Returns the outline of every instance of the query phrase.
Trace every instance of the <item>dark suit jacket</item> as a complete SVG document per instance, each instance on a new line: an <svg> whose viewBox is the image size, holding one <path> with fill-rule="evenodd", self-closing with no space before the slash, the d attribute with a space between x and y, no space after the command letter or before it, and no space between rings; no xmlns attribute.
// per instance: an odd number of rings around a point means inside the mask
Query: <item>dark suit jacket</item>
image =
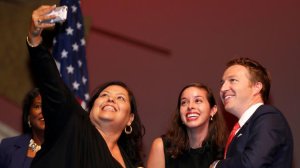
<svg viewBox="0 0 300 168"><path fill-rule="evenodd" d="M2 140L0 146L0 168L22 168L29 167L30 162L28 162L28 161L32 160L26 157L28 148L28 145L32 135L26 134L18 136L9 138L7 138Z"/></svg>
<svg viewBox="0 0 300 168"><path fill-rule="evenodd" d="M237 132L228 149L227 155L227 159L221 161L217 164L217 168L285 168L292 168L293 150L293 139L291 131L289 126L285 118L280 111L272 106L268 105L261 105L249 119L241 129Z"/></svg>

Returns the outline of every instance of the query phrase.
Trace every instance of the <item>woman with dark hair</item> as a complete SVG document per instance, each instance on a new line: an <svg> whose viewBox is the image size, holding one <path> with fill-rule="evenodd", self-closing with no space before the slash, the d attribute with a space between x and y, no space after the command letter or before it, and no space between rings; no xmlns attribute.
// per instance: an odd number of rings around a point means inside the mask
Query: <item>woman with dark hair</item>
<svg viewBox="0 0 300 168"><path fill-rule="evenodd" d="M39 89L35 88L28 93L27 94L23 102L22 124L23 128L23 134L19 136L3 139L0 145L0 168L29 168L32 160L40 149L42 144L44 140L44 135L45 123L43 118L41 105L42 101Z"/></svg>
<svg viewBox="0 0 300 168"><path fill-rule="evenodd" d="M225 122L222 115L218 110L212 90L203 84L197 83L191 83L183 88L180 93L178 99L176 111L172 119L171 127L164 136L156 138L153 142L147 164L147 168L208 168L211 163L218 158L223 158L223 150L226 142L227 130Z"/></svg>
<svg viewBox="0 0 300 168"><path fill-rule="evenodd" d="M123 82L108 82L98 88L90 100L88 113L81 107L72 93L64 83L60 76L53 58L46 48L41 45L41 33L44 28L54 27L54 24L47 23L43 22L56 16L47 16L56 6L42 6L32 12L32 23L28 34L27 41L30 57L30 62L33 69L34 76L43 96L43 112L46 124L45 135L45 139L41 150L32 162L31 168L94 168L125 168L138 167L143 166L141 151L142 143L142 137L144 134L144 128L138 115L135 99L129 88Z"/></svg>
<svg viewBox="0 0 300 168"><path fill-rule="evenodd" d="M118 141L119 144L126 153L130 154L130 159L132 163L136 163L136 166L142 166L141 150L142 148L142 138L144 134L144 127L141 122L140 118L137 111L137 106L135 98L132 91L130 90L126 84L120 81L112 81L103 84L99 87L91 98L89 102L88 107L93 107L95 103L99 96L102 97L106 97L105 89L112 86L118 86L126 90L128 94L128 97L130 106L131 114L134 118L130 126L130 124L124 128L124 130L121 134Z"/></svg>

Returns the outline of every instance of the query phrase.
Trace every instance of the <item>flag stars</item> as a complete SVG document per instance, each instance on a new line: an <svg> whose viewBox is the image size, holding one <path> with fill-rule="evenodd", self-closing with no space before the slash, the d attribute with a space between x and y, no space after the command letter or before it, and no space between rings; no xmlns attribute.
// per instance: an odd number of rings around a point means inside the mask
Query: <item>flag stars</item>
<svg viewBox="0 0 300 168"><path fill-rule="evenodd" d="M77 81L75 81L72 83L73 87L74 90L78 90L80 85Z"/></svg>
<svg viewBox="0 0 300 168"><path fill-rule="evenodd" d="M73 35L73 31L75 31L70 27L69 26L66 30L66 34L69 35Z"/></svg>
<svg viewBox="0 0 300 168"><path fill-rule="evenodd" d="M74 94L75 94L83 108L86 109L86 102L90 99L90 95L88 93L88 85L89 83L87 71L85 55L85 46L87 45L87 41L84 38L84 22L83 24L79 3L80 5L80 0L75 0L73 4L68 5L68 14L67 21L62 25L63 29L58 34L53 41L53 46L55 49L53 53L57 66L60 72L62 78L70 88Z"/></svg>
<svg viewBox="0 0 300 168"><path fill-rule="evenodd" d="M79 22L77 22L76 26L79 31L82 27L82 24Z"/></svg>
<svg viewBox="0 0 300 168"><path fill-rule="evenodd" d="M81 45L84 46L85 46L86 42L84 38L83 38L79 41L81 41Z"/></svg>
<svg viewBox="0 0 300 168"><path fill-rule="evenodd" d="M67 69L68 74L73 74L74 72L74 67L71 65L70 65L66 67Z"/></svg>
<svg viewBox="0 0 300 168"><path fill-rule="evenodd" d="M85 95L84 93L85 100L89 100L90 98L89 94L87 92Z"/></svg>
<svg viewBox="0 0 300 168"><path fill-rule="evenodd" d="M77 11L77 7L73 5L70 7L72 8L72 12L75 13Z"/></svg>
<svg viewBox="0 0 300 168"><path fill-rule="evenodd" d="M84 75L82 78L82 83L85 85L87 81L87 77L86 79Z"/></svg>
<svg viewBox="0 0 300 168"><path fill-rule="evenodd" d="M78 60L78 67L80 67L81 69L82 65L82 61L80 60Z"/></svg>
<svg viewBox="0 0 300 168"><path fill-rule="evenodd" d="M77 43L75 43L72 45L73 51L78 51L79 49L79 47Z"/></svg>
<svg viewBox="0 0 300 168"><path fill-rule="evenodd" d="M86 102L84 101L81 102L81 107L86 110L87 110Z"/></svg>
<svg viewBox="0 0 300 168"><path fill-rule="evenodd" d="M67 58L68 54L68 53L64 48L63 51L61 53L61 58Z"/></svg>

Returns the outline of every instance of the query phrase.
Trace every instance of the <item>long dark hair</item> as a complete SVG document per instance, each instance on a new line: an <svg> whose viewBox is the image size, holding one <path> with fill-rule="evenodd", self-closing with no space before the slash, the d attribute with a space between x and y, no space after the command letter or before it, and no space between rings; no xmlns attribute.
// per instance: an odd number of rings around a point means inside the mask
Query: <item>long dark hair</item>
<svg viewBox="0 0 300 168"><path fill-rule="evenodd" d="M40 95L40 92L38 88L35 88L31 90L25 95L24 101L23 99L22 114L22 125L23 133L31 133L32 131L32 130L28 123L28 117L30 113L30 109L32 105L35 98Z"/></svg>
<svg viewBox="0 0 300 168"><path fill-rule="evenodd" d="M176 110L173 116L170 129L167 132L165 136L167 141L168 141L170 146L167 150L167 152L171 157L175 158L181 154L185 151L190 149L189 140L186 127L183 123L181 119L180 114L181 98L182 94L187 88L194 87L207 91L206 97L210 105L210 108L216 106L216 102L211 89L205 85L198 83L192 83L185 86L180 92L178 98ZM227 137L227 129L225 121L221 112L219 111L214 115L213 120L210 120L209 125L209 131L207 136L203 143L210 142L217 146L219 149L223 149L225 145Z"/></svg>
<svg viewBox="0 0 300 168"><path fill-rule="evenodd" d="M118 143L127 154L129 158L134 165L135 167L142 166L143 166L142 151L143 144L142 143L142 137L143 137L145 133L145 129L141 122L140 118L138 114L136 101L132 91L129 88L126 84L120 81L113 81L102 84L100 87L98 87L93 95L90 100L88 105L89 109L89 112L100 93L106 88L110 86L115 85L119 86L125 89L128 93L130 101L131 113L135 114L134 115L134 119L132 123L131 124L132 128L132 132L131 134L127 134L123 131L118 141Z"/></svg>

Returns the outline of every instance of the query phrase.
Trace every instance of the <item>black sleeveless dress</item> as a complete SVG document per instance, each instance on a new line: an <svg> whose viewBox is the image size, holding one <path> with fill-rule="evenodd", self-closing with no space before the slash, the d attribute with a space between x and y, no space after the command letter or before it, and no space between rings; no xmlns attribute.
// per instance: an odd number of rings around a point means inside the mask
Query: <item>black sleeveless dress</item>
<svg viewBox="0 0 300 168"><path fill-rule="evenodd" d="M163 135L162 137L163 142L164 146L165 162L165 167L168 168L209 168L210 165L213 161L218 160L223 158L223 151L222 149L218 149L217 146L210 142L205 143L202 147L195 149L190 148L190 149L186 151L182 154L175 158L171 157L167 152L167 148L171 145L170 144Z"/></svg>

